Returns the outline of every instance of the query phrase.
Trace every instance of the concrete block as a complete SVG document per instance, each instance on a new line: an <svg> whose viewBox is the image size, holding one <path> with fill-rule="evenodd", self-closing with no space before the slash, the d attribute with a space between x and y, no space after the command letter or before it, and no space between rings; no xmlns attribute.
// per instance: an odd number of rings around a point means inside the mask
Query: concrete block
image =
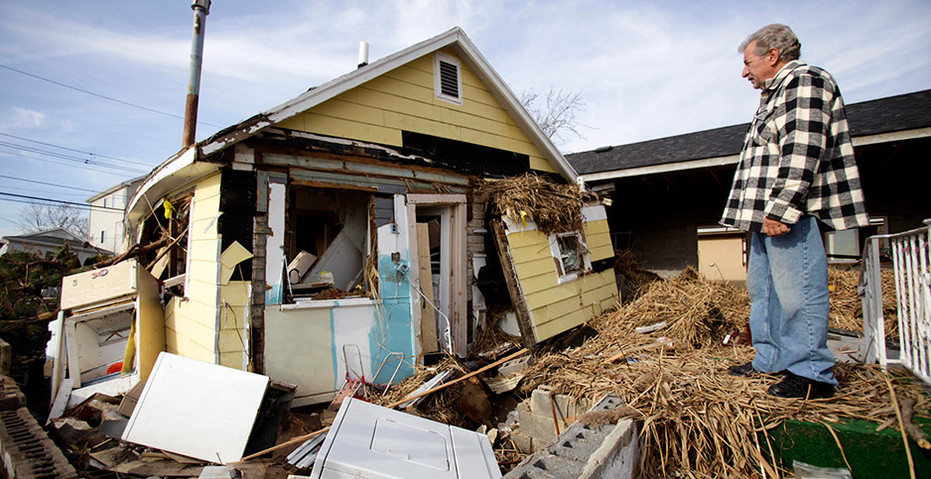
<svg viewBox="0 0 931 479"><path fill-rule="evenodd" d="M555 402L557 416L563 419L568 419L569 423L573 422L576 417L588 410L588 405L567 395L561 394L557 394L551 397L550 394L551 389L545 386L541 386L533 391L530 398L530 410L535 413L541 415L548 415L552 416L553 404Z"/></svg>
<svg viewBox="0 0 931 479"><path fill-rule="evenodd" d="M544 411L549 412L551 411L551 402L550 395L551 389L547 386L540 386L532 391L530 398L529 397L530 402L529 406L531 411L537 414L543 414Z"/></svg>
<svg viewBox="0 0 931 479"><path fill-rule="evenodd" d="M501 376L508 376L522 371L531 365L532 357L528 355L508 361L498 367L498 374Z"/></svg>
<svg viewBox="0 0 931 479"><path fill-rule="evenodd" d="M51 440L25 407L13 410L0 411L0 456L7 477L25 479L53 477L63 479L79 478L75 469L67 460L61 451Z"/></svg>
<svg viewBox="0 0 931 479"><path fill-rule="evenodd" d="M633 477L639 460L639 451L638 428L637 423L630 419L626 419L619 422L601 443L600 447L592 453L579 476L580 479L593 479L607 477L624 479Z"/></svg>
<svg viewBox="0 0 931 479"><path fill-rule="evenodd" d="M510 439L514 442L515 446L522 452L526 454L532 454L535 452L533 446L533 438L522 433L518 431L513 431L510 435Z"/></svg>
<svg viewBox="0 0 931 479"><path fill-rule="evenodd" d="M541 416L533 413L528 413L520 417L520 429L523 434L548 442L552 440L556 437L556 428L552 417ZM565 426L562 423L559 430L562 431Z"/></svg>
<svg viewBox="0 0 931 479"><path fill-rule="evenodd" d="M6 376L0 376L0 410L14 410L26 406L26 398L13 379Z"/></svg>
<svg viewBox="0 0 931 479"><path fill-rule="evenodd" d="M609 424L597 429L577 423L572 424L554 441L549 442L543 450L529 457L507 474L504 478L531 479L539 477L575 478L580 477L591 479L603 477L620 478L624 479L632 477L639 458L639 447L636 421L628 419L616 424ZM528 434L524 428L528 426L529 432L543 432L534 429L542 426L542 416L534 413L526 408L522 417L521 435L531 440L535 449L544 441ZM592 411L611 409L623 404L616 396L608 396L593 407ZM552 427L552 416L550 415L546 424Z"/></svg>

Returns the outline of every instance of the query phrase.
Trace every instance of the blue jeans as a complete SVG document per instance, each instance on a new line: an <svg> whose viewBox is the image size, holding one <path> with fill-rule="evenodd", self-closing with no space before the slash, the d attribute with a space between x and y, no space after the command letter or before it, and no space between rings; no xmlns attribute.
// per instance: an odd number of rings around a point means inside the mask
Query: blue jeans
<svg viewBox="0 0 931 479"><path fill-rule="evenodd" d="M752 233L747 279L747 287L751 302L750 325L753 346L757 352L752 366L762 372L775 372L786 370L799 376L836 385L837 383L831 370L835 360L827 344L829 313L829 299L826 256L816 218L804 215L785 236L770 237L758 232Z"/></svg>

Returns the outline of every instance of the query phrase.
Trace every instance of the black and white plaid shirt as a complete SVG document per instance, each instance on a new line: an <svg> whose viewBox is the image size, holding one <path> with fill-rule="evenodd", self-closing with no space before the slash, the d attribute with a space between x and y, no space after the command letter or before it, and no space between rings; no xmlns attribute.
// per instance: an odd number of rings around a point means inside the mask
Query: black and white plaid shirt
<svg viewBox="0 0 931 479"><path fill-rule="evenodd" d="M759 108L746 135L730 194L720 224L747 231L761 231L764 216L790 225L795 224L802 215L812 215L836 230L865 226L869 224L843 103L839 89L830 73L797 60L787 63L764 88Z"/></svg>

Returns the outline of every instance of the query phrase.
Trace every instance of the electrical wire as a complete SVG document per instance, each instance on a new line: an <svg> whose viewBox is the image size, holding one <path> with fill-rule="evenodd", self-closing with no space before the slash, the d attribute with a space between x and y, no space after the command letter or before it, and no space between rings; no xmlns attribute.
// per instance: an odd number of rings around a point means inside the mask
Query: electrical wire
<svg viewBox="0 0 931 479"><path fill-rule="evenodd" d="M16 150L24 151L48 156L54 158L91 165L103 167L134 173L140 173L145 170L135 167L129 167L104 163L94 160L81 158L32 147L21 145L0 140L0 146Z"/></svg>
<svg viewBox="0 0 931 479"><path fill-rule="evenodd" d="M73 202L69 201L38 197L27 195L22 195L4 192L0 192L0 195L12 197L18 199L42 201L90 209L99 209L123 212L124 210L120 208L104 207L91 205L86 203ZM15 200L6 200L9 201L17 201ZM23 202L29 203L26 201L18 201Z"/></svg>
<svg viewBox="0 0 931 479"><path fill-rule="evenodd" d="M27 76L80 92L135 108L170 117L184 120L183 116L174 114L139 105L111 97L86 90L34 74L5 65L0 64L0 68L3 68ZM201 121L197 121L198 124L206 125L221 128L221 126Z"/></svg>
<svg viewBox="0 0 931 479"><path fill-rule="evenodd" d="M93 193L98 193L98 191L90 189L52 183L29 179L10 176L0 174L0 178L10 179L20 181L50 186L66 188L72 190L76 190L85 191Z"/></svg>
<svg viewBox="0 0 931 479"><path fill-rule="evenodd" d="M97 154L63 146L22 137L1 132L0 131L0 136L3 136L15 139L52 147L81 154L118 161L141 166L148 168L150 165L145 163L104 155Z"/></svg>

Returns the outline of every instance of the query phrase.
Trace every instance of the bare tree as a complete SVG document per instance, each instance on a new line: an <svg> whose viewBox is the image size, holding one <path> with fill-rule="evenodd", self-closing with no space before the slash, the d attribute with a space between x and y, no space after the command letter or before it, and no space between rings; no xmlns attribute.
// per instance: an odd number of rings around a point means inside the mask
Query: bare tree
<svg viewBox="0 0 931 479"><path fill-rule="evenodd" d="M527 89L520 95L520 102L538 124L543 132L552 140L558 144L566 141L565 135L570 135L582 139L584 138L579 129L588 127L578 122L577 113L584 111L585 103L580 92L551 87L543 97L533 89Z"/></svg>
<svg viewBox="0 0 931 479"><path fill-rule="evenodd" d="M87 240L89 236L89 216L86 210L63 204L46 204L31 202L27 208L20 212L20 224L24 232L34 232L59 228L63 229L83 240Z"/></svg>

